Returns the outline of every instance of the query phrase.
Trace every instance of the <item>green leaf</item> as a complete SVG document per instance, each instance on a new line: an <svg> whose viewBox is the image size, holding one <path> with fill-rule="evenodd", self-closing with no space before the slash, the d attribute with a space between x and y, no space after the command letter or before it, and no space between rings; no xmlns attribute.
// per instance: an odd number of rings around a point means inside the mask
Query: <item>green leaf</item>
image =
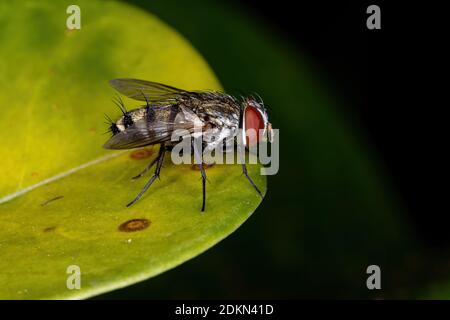
<svg viewBox="0 0 450 320"><path fill-rule="evenodd" d="M0 4L0 39L3 47L0 53L0 76L2 115L0 119L0 136L2 141L0 175L0 298L84 298L131 284L156 275L176 266L206 250L231 233L249 217L261 200L243 176L239 165L217 165L207 169L207 206L205 214L201 214L201 184L199 170L188 165L174 166L167 156L160 178L136 205L129 208L124 207L142 188L148 176L132 182L131 177L140 172L156 154L154 148L122 153L113 152L100 148L107 138L103 113L116 117L120 113L111 101L114 93L106 81L116 77L136 77L161 82L188 89L220 89L220 85L207 65L198 54L181 36L154 17L128 5L113 2L77 1L81 9L81 29L70 31L65 26L67 1L26 1ZM66 269L72 265L79 266L81 273L81 289L68 290L66 283L69 276ZM259 166L251 165L248 170L258 186L265 190L266 179L259 174ZM136 107L137 103L126 100L128 108Z"/></svg>

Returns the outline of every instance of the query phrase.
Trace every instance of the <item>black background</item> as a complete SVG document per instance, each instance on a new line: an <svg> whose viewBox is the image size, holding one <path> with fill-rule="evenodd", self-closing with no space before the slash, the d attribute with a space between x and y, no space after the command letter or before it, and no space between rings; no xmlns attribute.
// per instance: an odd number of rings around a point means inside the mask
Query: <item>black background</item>
<svg viewBox="0 0 450 320"><path fill-rule="evenodd" d="M311 55L330 77L329 82L346 102L345 111L358 123L367 134L369 141L379 152L414 222L419 235L432 247L441 248L450 244L450 235L447 231L444 181L443 172L445 167L440 154L444 147L436 141L444 136L436 131L445 128L437 123L442 120L438 115L448 103L437 98L447 90L442 88L447 79L443 77L444 45L444 29L438 26L446 20L438 16L444 11L441 5L429 2L418 5L410 2L357 1L279 1L275 3L252 0L236 1L244 4L246 8L279 30ZM377 4L381 10L381 30L366 29L367 6Z"/></svg>

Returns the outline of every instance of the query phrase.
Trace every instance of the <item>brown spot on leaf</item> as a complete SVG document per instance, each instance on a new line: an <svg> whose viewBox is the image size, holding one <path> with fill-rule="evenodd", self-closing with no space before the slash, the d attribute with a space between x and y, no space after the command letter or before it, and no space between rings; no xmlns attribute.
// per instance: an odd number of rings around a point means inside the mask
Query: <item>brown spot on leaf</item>
<svg viewBox="0 0 450 320"><path fill-rule="evenodd" d="M200 170L200 166L197 164L193 164L192 166L191 164L191 169L194 170L198 171ZM203 164L203 167L205 170L214 166L214 164Z"/></svg>
<svg viewBox="0 0 450 320"><path fill-rule="evenodd" d="M31 174L31 177L35 178L39 176L39 173L35 172L31 172L30 176Z"/></svg>
<svg viewBox="0 0 450 320"><path fill-rule="evenodd" d="M43 229L43 232L48 233L48 232L52 232L56 230L56 227L54 226L50 226L52 227L47 227Z"/></svg>
<svg viewBox="0 0 450 320"><path fill-rule="evenodd" d="M133 219L127 221L123 223L119 226L119 231L126 232L130 232L139 231L145 229L150 225L150 221L147 219Z"/></svg>
<svg viewBox="0 0 450 320"><path fill-rule="evenodd" d="M143 148L145 149L141 149L131 152L130 154L130 158L137 160L149 158L153 153L153 149L151 148Z"/></svg>

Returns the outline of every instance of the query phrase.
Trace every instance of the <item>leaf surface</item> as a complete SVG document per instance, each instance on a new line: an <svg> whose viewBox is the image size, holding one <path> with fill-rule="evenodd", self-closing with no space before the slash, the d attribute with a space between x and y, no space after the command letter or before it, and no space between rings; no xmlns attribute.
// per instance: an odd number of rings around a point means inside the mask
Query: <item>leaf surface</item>
<svg viewBox="0 0 450 320"><path fill-rule="evenodd" d="M103 117L106 112L114 119L121 114L111 101L114 93L106 81L118 77L130 77L151 80L186 89L220 89L220 85L207 64L183 38L156 18L131 6L115 2L77 1L81 11L81 30L68 30L65 23L67 3L63 1L25 1L0 4L0 39L2 43L0 54L0 81L2 114L0 118L0 136L2 141L0 175L0 297L13 299L52 298L83 298L125 286L161 273L201 253L231 233L249 217L261 200L243 176L239 165L217 165L207 169L207 212L200 214L201 188L200 171L189 165L174 166L167 156L160 178L134 207L126 208L125 204L135 197L150 176L134 181L130 178L140 172L156 154L156 147L118 153L100 148L109 136L101 134L107 130ZM69 289L73 273L67 272L70 265L79 266L81 273L81 289ZM257 185L265 191L265 178L259 174L259 166L251 165L249 170ZM140 105L137 101L124 100L129 110Z"/></svg>

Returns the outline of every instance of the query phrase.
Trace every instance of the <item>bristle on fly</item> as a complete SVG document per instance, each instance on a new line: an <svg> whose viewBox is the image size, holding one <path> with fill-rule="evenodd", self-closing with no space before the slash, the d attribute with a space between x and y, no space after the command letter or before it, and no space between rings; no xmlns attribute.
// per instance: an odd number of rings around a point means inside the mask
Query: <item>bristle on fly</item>
<svg viewBox="0 0 450 320"><path fill-rule="evenodd" d="M108 130L104 134L109 133L113 135L118 134L116 133L120 132L120 131L117 126L115 122L112 121L110 117L106 114L104 114L105 120L106 120L105 123L106 124L108 125Z"/></svg>
<svg viewBox="0 0 450 320"><path fill-rule="evenodd" d="M120 95L116 95L116 97L112 99L113 103L117 105L124 116L127 112L127 111L125 107L124 103Z"/></svg>

